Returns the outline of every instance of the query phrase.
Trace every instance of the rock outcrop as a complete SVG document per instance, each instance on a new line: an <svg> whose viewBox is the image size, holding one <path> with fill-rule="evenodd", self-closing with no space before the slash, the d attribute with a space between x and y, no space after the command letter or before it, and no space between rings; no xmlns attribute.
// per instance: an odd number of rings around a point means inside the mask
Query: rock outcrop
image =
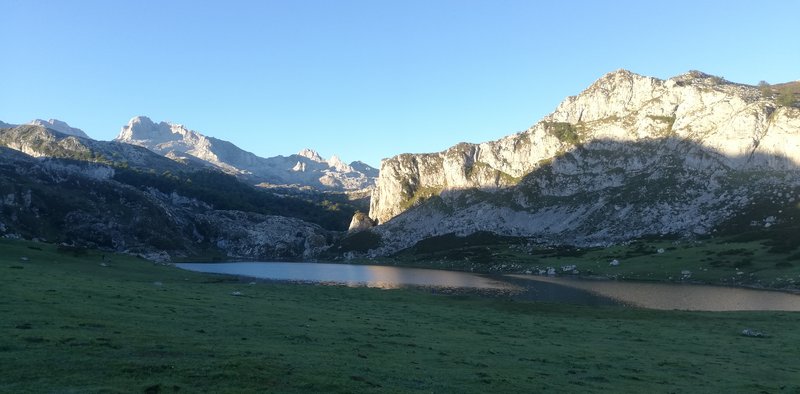
<svg viewBox="0 0 800 394"><path fill-rule="evenodd" d="M356 212L353 217L349 226L348 232L352 233L361 231L366 230L371 228L375 225L372 219L370 219L368 215L362 212Z"/></svg>
<svg viewBox="0 0 800 394"><path fill-rule="evenodd" d="M357 161L348 165L335 156L328 160L323 159L316 151L306 149L294 155L263 158L241 149L230 142L210 137L189 129L182 125L163 122L155 123L146 117L140 116L132 119L120 132L115 141L146 147L155 152L180 161L200 161L246 180L253 184L261 184L265 186L305 186L324 190L345 191L366 189L373 186L377 175L377 170Z"/></svg>
<svg viewBox="0 0 800 394"><path fill-rule="evenodd" d="M30 125L41 126L49 129L54 130L63 134L75 136L85 138L90 138L83 130L69 126L66 122L54 119L51 119L47 121L40 119L36 119L28 123Z"/></svg>
<svg viewBox="0 0 800 394"><path fill-rule="evenodd" d="M704 234L760 198L768 190L788 196L796 190L800 160L800 108L780 104L756 87L732 83L697 71L663 81L621 70L603 76L578 96L567 98L557 109L528 130L495 141L478 144L461 143L441 153L400 155L384 160L371 202L370 216L382 225L375 229L384 239L384 247L374 253L387 253L411 245L421 238L453 232L464 234L485 230L500 234L536 237L553 243L588 244L619 241L646 234Z"/></svg>

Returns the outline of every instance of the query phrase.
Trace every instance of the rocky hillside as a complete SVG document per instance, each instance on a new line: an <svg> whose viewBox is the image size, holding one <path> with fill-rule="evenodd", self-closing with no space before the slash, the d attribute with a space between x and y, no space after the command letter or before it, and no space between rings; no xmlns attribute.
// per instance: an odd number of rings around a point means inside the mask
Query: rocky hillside
<svg viewBox="0 0 800 394"><path fill-rule="evenodd" d="M36 119L28 123L29 125L40 126L59 132L63 134L75 136L85 138L90 138L83 130L69 126L66 122L54 119L51 119L47 121L40 119Z"/></svg>
<svg viewBox="0 0 800 394"><path fill-rule="evenodd" d="M209 137L178 124L172 124L164 122L155 123L146 117L140 116L132 119L121 131L114 141L145 147L155 152L177 160L203 162L256 184L266 186L287 185L305 186L325 190L345 191L366 189L373 186L378 174L377 170L361 162L344 163L336 155L326 160L312 150L306 149L295 155L263 158L246 151L227 141Z"/></svg>
<svg viewBox="0 0 800 394"><path fill-rule="evenodd" d="M356 208L344 195L325 193L294 193L290 190L264 190L246 184L229 175L208 167L174 161L141 147L122 143L97 141L65 134L40 126L25 125L0 129L0 236L15 238L38 239L145 255L151 258L165 259L177 256L211 255L221 258L272 259L311 259L334 240L338 231L345 231Z"/></svg>
<svg viewBox="0 0 800 394"><path fill-rule="evenodd" d="M71 135L83 138L90 138L83 130L69 126L66 122L54 119L51 119L47 121L40 119L34 119L26 125L39 126L56 131L62 134ZM15 124L11 124L0 121L0 128L12 128L20 125Z"/></svg>
<svg viewBox="0 0 800 394"><path fill-rule="evenodd" d="M174 257L202 255L208 257L257 259L262 258L294 260L313 257L319 250L324 250L329 232L317 225L294 218L233 210L218 209L207 201L154 187L144 187L129 183L113 168L103 164L50 158L36 159L17 151L0 147L0 237L35 239L68 244L74 247L89 247L141 255L152 260L167 261Z"/></svg>
<svg viewBox="0 0 800 394"><path fill-rule="evenodd" d="M545 242L580 245L616 242L648 234L708 234L756 206L764 209L753 215L754 226L782 219L780 207L799 198L797 165L800 161L800 110L795 102L780 101L776 95L754 86L737 84L695 71L665 81L622 70L607 74L577 96L567 98L556 110L526 131L495 141L479 144L459 144L443 152L431 154L404 154L383 161L371 202L370 217L383 225L373 230L382 236L382 246L372 250L371 254L384 254L410 246L420 239L453 232L463 234L484 230L499 234L532 237Z"/></svg>

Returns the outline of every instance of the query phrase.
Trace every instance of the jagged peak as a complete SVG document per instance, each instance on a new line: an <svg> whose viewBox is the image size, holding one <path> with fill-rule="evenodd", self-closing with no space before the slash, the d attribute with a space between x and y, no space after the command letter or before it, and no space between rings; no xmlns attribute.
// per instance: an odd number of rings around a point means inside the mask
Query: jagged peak
<svg viewBox="0 0 800 394"><path fill-rule="evenodd" d="M319 154L319 153L314 150L309 148L305 148L298 153L298 156L304 157L317 162L325 162L325 161Z"/></svg>

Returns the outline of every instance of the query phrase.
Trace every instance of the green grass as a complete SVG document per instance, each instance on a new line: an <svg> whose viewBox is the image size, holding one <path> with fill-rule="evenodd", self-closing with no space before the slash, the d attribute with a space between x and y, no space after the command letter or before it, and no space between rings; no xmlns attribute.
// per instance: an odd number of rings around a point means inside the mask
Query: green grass
<svg viewBox="0 0 800 394"><path fill-rule="evenodd" d="M450 235L424 241L389 258L376 260L384 264L451 269L478 272L536 272L552 267L559 271L562 266L575 265L582 276L601 276L615 279L672 282L691 282L722 285L731 285L800 291L800 248L786 250L776 247L773 238L727 236L702 240L678 240L659 238L635 241L628 244L608 247L583 248L565 247L546 248L538 245L527 245L527 239L484 235L459 238L461 242L453 242ZM610 266L611 260L619 260L619 266ZM684 276L682 271L690 271L692 275Z"/></svg>
<svg viewBox="0 0 800 394"><path fill-rule="evenodd" d="M191 273L124 256L103 256L93 250L76 258L71 250L59 253L53 245L0 240L0 371L0 392L226 392L705 392L797 392L800 388L800 367L797 363L800 313L710 313L666 312L607 307L597 308L461 296L442 296L419 290L394 290L241 282L224 277ZM750 338L739 335L745 327L768 332L768 338Z"/></svg>

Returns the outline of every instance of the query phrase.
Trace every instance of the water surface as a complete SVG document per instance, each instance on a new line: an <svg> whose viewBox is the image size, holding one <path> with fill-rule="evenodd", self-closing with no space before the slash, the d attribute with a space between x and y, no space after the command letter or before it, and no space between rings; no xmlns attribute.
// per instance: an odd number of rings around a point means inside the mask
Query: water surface
<svg viewBox="0 0 800 394"><path fill-rule="evenodd" d="M520 290L517 286L510 283L475 274L464 272L429 269L368 265L313 263L255 262L245 262L243 263L189 263L175 264L180 268L200 272L226 274L273 280L319 282L330 282L353 286L364 286L388 289L410 286L424 286L458 288L493 289Z"/></svg>
<svg viewBox="0 0 800 394"><path fill-rule="evenodd" d="M800 311L800 295L774 291L692 284L651 283L635 282L622 282L606 280L586 280L567 278L524 275L509 275L507 276L536 283L548 283L587 291L597 295L614 299L624 304L651 309L669 310L673 309L707 311Z"/></svg>
<svg viewBox="0 0 800 394"><path fill-rule="evenodd" d="M468 289L497 292L520 299L528 300L588 305L624 305L654 309L672 310L735 311L753 310L800 311L800 295L771 291L699 285L607 281L525 275L505 275L489 276L465 272L388 266L314 263L244 262L240 263L188 263L176 264L179 268L201 272L223 274L282 281L317 282L390 289L417 286L450 289Z"/></svg>

